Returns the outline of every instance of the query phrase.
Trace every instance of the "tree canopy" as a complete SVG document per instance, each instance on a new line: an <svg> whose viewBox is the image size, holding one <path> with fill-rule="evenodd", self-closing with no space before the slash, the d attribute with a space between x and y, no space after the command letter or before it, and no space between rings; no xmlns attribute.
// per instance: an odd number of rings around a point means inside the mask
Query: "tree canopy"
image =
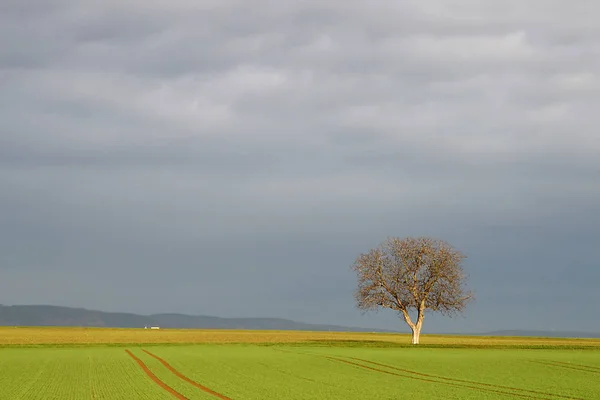
<svg viewBox="0 0 600 400"><path fill-rule="evenodd" d="M438 312L449 316L462 312L473 297L473 293L466 289L466 276L462 264L466 256L444 241L427 237L388 238L376 248L358 256L353 266L358 278L358 285L355 296L359 308L366 311L381 308L387 308L398 312L413 331L413 344L418 344L425 311ZM415 311L417 316L414 322L408 312Z"/></svg>

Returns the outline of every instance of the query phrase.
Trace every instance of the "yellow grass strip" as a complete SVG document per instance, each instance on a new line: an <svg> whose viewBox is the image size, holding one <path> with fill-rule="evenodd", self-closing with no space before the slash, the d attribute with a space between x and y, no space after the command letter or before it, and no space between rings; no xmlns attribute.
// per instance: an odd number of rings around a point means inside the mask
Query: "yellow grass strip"
<svg viewBox="0 0 600 400"><path fill-rule="evenodd" d="M175 329L148 330L140 329L91 328L51 327L0 327L0 345L39 345L62 344L128 344L132 343L147 344L210 343L293 343L319 341L356 341L389 342L406 344L411 342L408 334L369 333L339 332L277 331ZM600 339L531 338L527 337L493 337L446 335L423 335L421 342L425 345L503 346L588 346L595 347L600 346Z"/></svg>

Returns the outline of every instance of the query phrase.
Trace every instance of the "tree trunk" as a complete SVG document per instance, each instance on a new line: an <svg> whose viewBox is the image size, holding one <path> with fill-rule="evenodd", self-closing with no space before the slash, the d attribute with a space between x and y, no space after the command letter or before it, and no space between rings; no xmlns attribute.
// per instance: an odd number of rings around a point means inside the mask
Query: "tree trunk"
<svg viewBox="0 0 600 400"><path fill-rule="evenodd" d="M405 322L408 324L412 331L412 344L419 344L420 339L420 335L424 317L424 302L422 302L421 306L418 311L417 320L416 324L412 322L409 313L405 309L401 310L404 317Z"/></svg>
<svg viewBox="0 0 600 400"><path fill-rule="evenodd" d="M425 306L424 301L422 301L417 314L417 319L416 324L412 325L411 327L413 335L412 336L412 344L415 345L419 344L420 338L421 329L423 324Z"/></svg>
<svg viewBox="0 0 600 400"><path fill-rule="evenodd" d="M420 325L416 325L413 327L411 327L412 331L412 344L415 345L419 344L421 327Z"/></svg>

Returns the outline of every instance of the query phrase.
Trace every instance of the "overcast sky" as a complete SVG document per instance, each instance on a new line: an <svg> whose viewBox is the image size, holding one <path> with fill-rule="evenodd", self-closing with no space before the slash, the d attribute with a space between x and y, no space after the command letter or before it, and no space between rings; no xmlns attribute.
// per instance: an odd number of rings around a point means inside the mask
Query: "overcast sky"
<svg viewBox="0 0 600 400"><path fill-rule="evenodd" d="M478 300L458 319L427 317L424 332L479 332L508 328L600 331L600 73L600 3L595 0L370 0L117 0L1 0L0 5L0 304L51 304L140 313L177 312L233 317L270 316L313 322L407 330L393 313L362 315L354 306L355 277L349 268L356 257L390 236L431 236L445 240L468 255L465 265Z"/></svg>

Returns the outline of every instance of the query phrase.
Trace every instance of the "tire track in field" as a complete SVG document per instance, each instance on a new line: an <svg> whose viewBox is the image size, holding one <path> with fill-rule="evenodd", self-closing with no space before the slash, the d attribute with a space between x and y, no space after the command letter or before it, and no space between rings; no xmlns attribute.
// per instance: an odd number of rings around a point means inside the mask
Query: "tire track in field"
<svg viewBox="0 0 600 400"><path fill-rule="evenodd" d="M378 372L394 376L416 380L431 383L436 383L452 387L473 389L473 390L478 391L487 392L528 399L547 400L554 400L553 398L534 396L524 394L504 391L491 388L487 388L454 382L446 382L434 379L429 377L417 376L409 374L401 374L381 369L376 368L339 358L327 356L324 356L326 359L347 364L372 371ZM575 399L578 400L584 400L582 399Z"/></svg>
<svg viewBox="0 0 600 400"><path fill-rule="evenodd" d="M571 366L575 366L577 367L589 369L593 371L598 371L600 374L600 367L592 366L581 364L574 363L570 362L566 362L556 361L552 360L551 362L558 364L561 364Z"/></svg>
<svg viewBox="0 0 600 400"><path fill-rule="evenodd" d="M528 399L549 400L556 400L556 397L577 400L586 400L580 398L564 396L540 392L535 392L536 396L523 393L508 392L500 389L505 389L519 391L524 391L524 389L497 386L490 384L483 384L476 382L458 380L453 382L451 378L440 377L421 373L415 371L405 370L383 364L373 363L377 365L384 367L398 370L405 373L403 374L397 373L346 360L341 358L314 353L307 353L297 352L281 349L272 349L282 352L297 354L312 355L321 357L329 360L347 364L361 368L386 374L431 383L436 383L452 387L472 389L476 391L481 391ZM346 357L358 361L372 363L371 361L350 357ZM548 396L552 397L539 397L539 395ZM437 379L449 380L445 382ZM488 385L488 387L480 387Z"/></svg>
<svg viewBox="0 0 600 400"><path fill-rule="evenodd" d="M198 388L206 393L213 395L213 396L222 400L231 400L230 398L223 395L189 378L170 365L169 363L160 357L144 349L142 351L159 361L162 365L179 378L188 383Z"/></svg>
<svg viewBox="0 0 600 400"><path fill-rule="evenodd" d="M554 361L549 361L531 360L531 362L547 366L556 367L586 372L597 374L600 374L600 368L593 367L577 364L564 362Z"/></svg>
<svg viewBox="0 0 600 400"><path fill-rule="evenodd" d="M274 367L267 363L255 362L258 364L284 375L292 377L297 379L302 380L320 385L328 386L337 389L344 388L340 385L335 385L330 383L317 380L299 375L295 374L292 372L282 369Z"/></svg>
<svg viewBox="0 0 600 400"><path fill-rule="evenodd" d="M276 368L267 363L259 362L260 361L255 361L256 365L261 365L266 368L277 372L284 375L290 376L297 379L319 384L320 382L315 380L311 378L304 377L287 371L282 369Z"/></svg>
<svg viewBox="0 0 600 400"><path fill-rule="evenodd" d="M399 371L420 376L454 382L472 384L499 389L504 389L519 392L567 399L578 400L584 400L573 397L539 391L529 389L525 389L508 386L487 383L467 380L456 378L451 378L442 376L423 373L386 364L379 363L364 359L352 357L347 357L350 359Z"/></svg>
<svg viewBox="0 0 600 400"><path fill-rule="evenodd" d="M179 400L190 400L169 386L157 377L148 367L142 360L137 357L129 350L124 350L132 359L136 361L143 371L159 386Z"/></svg>

